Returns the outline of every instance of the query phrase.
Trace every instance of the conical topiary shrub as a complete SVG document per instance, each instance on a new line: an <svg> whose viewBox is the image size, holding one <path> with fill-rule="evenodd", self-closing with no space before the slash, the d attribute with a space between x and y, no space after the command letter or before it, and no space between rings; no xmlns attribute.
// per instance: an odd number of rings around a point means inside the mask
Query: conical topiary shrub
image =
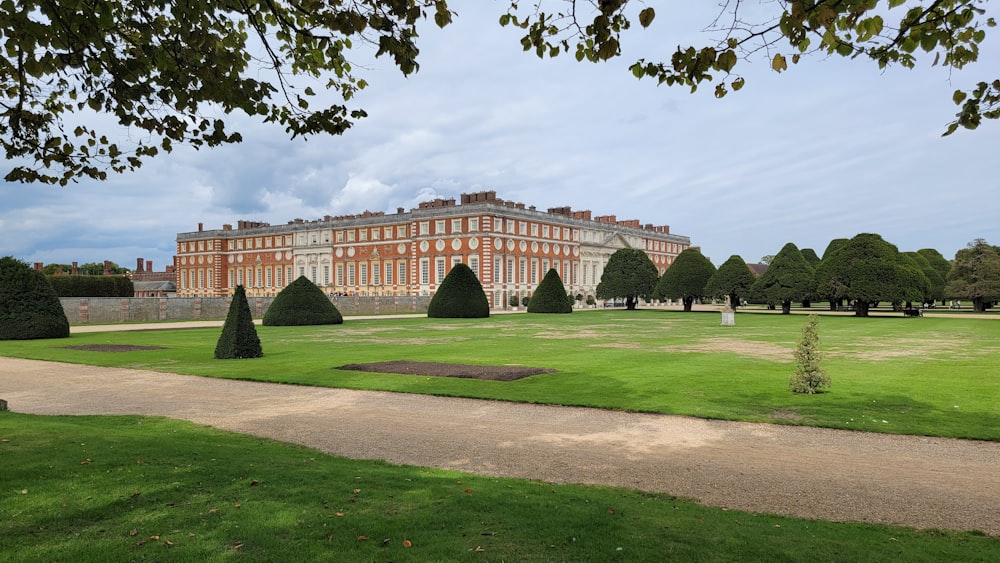
<svg viewBox="0 0 1000 563"><path fill-rule="evenodd" d="M321 289L304 276L300 276L277 295L263 316L263 326L289 326L312 325L343 324L343 316Z"/></svg>
<svg viewBox="0 0 1000 563"><path fill-rule="evenodd" d="M475 274L467 265L460 263L455 265L439 286L428 307L428 317L435 318L482 318L489 317L489 303L481 284Z"/></svg>
<svg viewBox="0 0 1000 563"><path fill-rule="evenodd" d="M532 295L527 308L527 313L572 313L571 298L568 296L562 281L556 269L550 269Z"/></svg>
<svg viewBox="0 0 1000 563"><path fill-rule="evenodd" d="M69 323L57 295L43 274L34 270L26 263L9 256L0 258L0 340L21 340L55 338L64 338L69 336Z"/></svg>
<svg viewBox="0 0 1000 563"><path fill-rule="evenodd" d="M215 359L257 358L263 355L260 341L255 328L243 285L237 285L222 331L215 350Z"/></svg>

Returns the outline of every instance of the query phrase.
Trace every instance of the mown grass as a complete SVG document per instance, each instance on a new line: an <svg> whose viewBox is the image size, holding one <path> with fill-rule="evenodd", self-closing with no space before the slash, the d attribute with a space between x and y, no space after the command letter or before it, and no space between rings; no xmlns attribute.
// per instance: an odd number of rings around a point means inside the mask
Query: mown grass
<svg viewBox="0 0 1000 563"><path fill-rule="evenodd" d="M1000 440L1000 321L950 318L886 318L822 317L819 327L824 364L834 382L830 392L812 396L791 394L787 381L794 368L792 354L806 318L798 315L738 314L736 327L720 327L718 314L642 311L596 311L566 315L506 315L483 319L437 319L349 320L343 325L320 327L258 327L265 357L251 360L214 360L213 349L221 329L86 333L59 340L0 342L0 355L164 371L224 378L584 406L738 420L773 422L894 433ZM438 361L488 365L516 364L557 369L556 373L507 382L344 371L336 369L340 365L388 360ZM164 346L163 350L110 353L66 349L85 344L119 344Z"/></svg>
<svg viewBox="0 0 1000 563"><path fill-rule="evenodd" d="M611 488L564 485L476 476L455 472L340 459L305 448L160 418L138 417L44 417L0 411L0 551L5 561L383 561L909 561L1000 561L1000 540L979 534L915 530L874 525L829 523L706 508L668 496Z"/></svg>

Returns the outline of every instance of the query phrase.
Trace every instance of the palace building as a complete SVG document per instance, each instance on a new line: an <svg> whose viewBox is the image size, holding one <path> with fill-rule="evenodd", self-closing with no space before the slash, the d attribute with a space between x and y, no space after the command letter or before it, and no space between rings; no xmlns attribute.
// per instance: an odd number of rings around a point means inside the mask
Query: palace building
<svg viewBox="0 0 1000 563"><path fill-rule="evenodd" d="M550 267L558 271L570 295L594 295L608 258L619 248L643 249L662 273L681 251L691 246L689 237L671 234L668 226L641 225L638 220L617 220L614 215L592 217L590 211L574 211L565 206L544 211L498 198L493 190L462 195L458 205L454 199L435 199L408 211L400 207L395 214L372 212L307 221L298 218L283 225L238 220L237 226L223 225L221 230L205 230L200 223L196 232L178 233L174 269L177 273L177 297L230 296L238 284L244 286L248 296L273 296L299 276L305 276L329 294L372 296L432 295L453 265L463 262L477 274L493 308L506 308L511 296L529 297Z"/></svg>

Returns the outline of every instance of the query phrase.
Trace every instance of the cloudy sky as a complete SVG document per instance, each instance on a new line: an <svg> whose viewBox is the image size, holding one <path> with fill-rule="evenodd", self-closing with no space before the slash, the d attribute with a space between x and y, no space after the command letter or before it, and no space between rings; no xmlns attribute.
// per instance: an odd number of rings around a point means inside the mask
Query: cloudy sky
<svg viewBox="0 0 1000 563"><path fill-rule="evenodd" d="M1000 150L1000 122L990 121L976 131L940 137L955 112L951 92L995 77L1000 59L1000 31L990 34L977 64L955 73L928 67L882 71L867 62L812 57L778 76L762 57L740 65L747 83L743 90L716 101L709 86L695 93L636 80L626 69L637 57L667 59L678 44L706 44L710 36L700 33L715 14L701 7L662 9L650 30L630 32L624 40L624 57L602 64L576 63L572 57L542 60L521 51L518 32L497 26L503 2L454 5L459 14L454 24L441 31L428 24L421 39L420 72L406 79L381 60L359 71L371 84L357 101L370 115L341 137L289 141L279 129L232 116L245 141L233 147L196 151L184 148L148 162L140 171L101 181L58 187L0 183L0 252L31 262L99 262L107 259L132 268L138 256L153 261L157 271L172 261L176 234L248 219L281 224L293 219L414 207L421 201L491 188L499 197L543 208L559 206L670 226L673 233L689 236L717 266L734 253L751 262L778 251L787 242L822 253L829 241L863 232L877 232L904 251L933 247L949 258L976 237L1000 244L1000 176L996 164Z"/></svg>

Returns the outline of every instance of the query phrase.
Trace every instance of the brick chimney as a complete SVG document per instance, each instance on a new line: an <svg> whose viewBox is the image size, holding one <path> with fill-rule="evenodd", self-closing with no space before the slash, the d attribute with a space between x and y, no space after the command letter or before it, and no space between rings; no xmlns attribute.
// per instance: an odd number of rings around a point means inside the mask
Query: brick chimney
<svg viewBox="0 0 1000 563"><path fill-rule="evenodd" d="M147 260L146 263L146 269L145 267L146 272L151 273L153 272L153 265L152 260Z"/></svg>
<svg viewBox="0 0 1000 563"><path fill-rule="evenodd" d="M143 258L139 257L141 258L137 258L137 264L136 268L135 273L141 273L144 271L143 268Z"/></svg>

